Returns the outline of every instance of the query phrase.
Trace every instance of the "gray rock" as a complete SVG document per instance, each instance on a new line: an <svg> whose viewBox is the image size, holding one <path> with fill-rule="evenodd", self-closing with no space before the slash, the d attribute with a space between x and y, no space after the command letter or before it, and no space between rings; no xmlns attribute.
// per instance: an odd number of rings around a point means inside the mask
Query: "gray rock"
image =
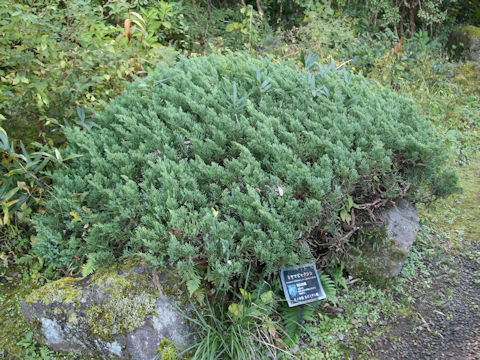
<svg viewBox="0 0 480 360"><path fill-rule="evenodd" d="M21 310L27 322L32 328L38 341L56 351L67 351L99 358L150 360L158 357L158 351L177 351L187 346L192 342L191 331L177 307L186 307L187 299L179 287L179 281L172 275L162 274L154 284L152 277L143 267L132 267L126 270L114 267L83 278L64 278L48 284L29 295L22 304Z"/></svg>
<svg viewBox="0 0 480 360"><path fill-rule="evenodd" d="M348 258L346 265L348 271L355 276L363 278L375 283L383 283L399 274L408 256L418 231L419 227L418 215L415 206L404 200L398 200L394 206L386 209L382 209L374 215L379 222L374 225L365 227L360 232L358 247L350 249L347 254Z"/></svg>
<svg viewBox="0 0 480 360"><path fill-rule="evenodd" d="M465 26L455 30L451 34L447 46L452 49L455 55L458 56L465 54L469 60L480 62L480 28L473 26Z"/></svg>

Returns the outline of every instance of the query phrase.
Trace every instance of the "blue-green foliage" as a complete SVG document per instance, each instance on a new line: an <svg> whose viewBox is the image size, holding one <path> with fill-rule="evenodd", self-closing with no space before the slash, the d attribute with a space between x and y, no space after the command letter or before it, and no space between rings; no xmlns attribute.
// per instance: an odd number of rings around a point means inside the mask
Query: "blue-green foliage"
<svg viewBox="0 0 480 360"><path fill-rule="evenodd" d="M69 168L59 170L52 176L56 197L48 203L47 214L35 218L38 234L34 248L47 265L77 270L86 261L95 268L121 257L144 257L148 262L162 266L174 264L186 280L204 279L219 288L227 289L243 278L249 265L257 278L268 276L282 266L295 264L313 255L303 239L313 245L321 241L311 235L323 229L333 240L342 236L338 212L344 208L346 196L350 194L357 203L370 200L372 196L393 197L410 182L411 194L448 194L454 189L456 177L443 173L444 159L442 148L431 127L417 113L411 101L361 77L340 72L324 70L316 74L299 71L286 64L276 64L267 59L257 59L241 54L182 60L173 68L160 67L146 79L136 81L126 93L114 100L94 121L99 126L90 133L74 128L67 131L69 146L67 152L82 154Z"/></svg>

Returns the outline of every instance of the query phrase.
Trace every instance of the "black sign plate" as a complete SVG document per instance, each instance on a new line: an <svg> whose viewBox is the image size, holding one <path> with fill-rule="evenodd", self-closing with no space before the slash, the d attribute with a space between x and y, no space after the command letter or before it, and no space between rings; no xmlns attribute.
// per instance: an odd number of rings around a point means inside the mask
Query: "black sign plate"
<svg viewBox="0 0 480 360"><path fill-rule="evenodd" d="M324 291L321 284L315 264L311 263L312 264L307 264L285 269L280 269L279 273L283 288L289 307L292 307L321 300L326 298Z"/></svg>

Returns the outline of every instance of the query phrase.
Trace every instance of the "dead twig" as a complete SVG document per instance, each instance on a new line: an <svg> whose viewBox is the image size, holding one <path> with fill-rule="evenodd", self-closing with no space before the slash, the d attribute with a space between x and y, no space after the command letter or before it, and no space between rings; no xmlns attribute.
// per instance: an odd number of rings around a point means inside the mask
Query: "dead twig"
<svg viewBox="0 0 480 360"><path fill-rule="evenodd" d="M155 267L152 272L152 279L154 284L156 288L159 293L160 296L163 296L163 289L160 283L158 275L157 270Z"/></svg>
<svg viewBox="0 0 480 360"><path fill-rule="evenodd" d="M349 60L348 60L342 63L338 66L337 65L336 70L338 70L345 65L351 62L353 60L351 59Z"/></svg>
<svg viewBox="0 0 480 360"><path fill-rule="evenodd" d="M418 312L417 313L417 314L422 321L428 332L433 333L431 329L426 321L422 315Z"/></svg>

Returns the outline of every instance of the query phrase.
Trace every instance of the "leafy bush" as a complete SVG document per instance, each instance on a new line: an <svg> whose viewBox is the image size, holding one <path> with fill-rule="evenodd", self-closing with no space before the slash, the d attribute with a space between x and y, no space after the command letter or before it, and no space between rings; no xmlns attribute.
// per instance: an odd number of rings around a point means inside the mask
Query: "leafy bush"
<svg viewBox="0 0 480 360"><path fill-rule="evenodd" d="M73 0L21 1L8 0L0 2L0 94L0 118L2 125L13 139L22 139L26 145L41 138L38 134L45 134L48 124L55 122L63 123L65 119L70 121L76 117L76 106L99 106L99 100L106 100L121 92L125 87L125 81L145 73L149 66L155 65L172 53L163 47L149 35L145 41L140 41L145 34L134 32L131 42L121 35L125 32L123 28L107 22L103 13L105 9L88 1ZM122 21L129 16L124 9ZM136 20L144 29L147 24L142 24ZM132 28L141 28L132 24ZM62 137L56 137L56 143Z"/></svg>
<svg viewBox="0 0 480 360"><path fill-rule="evenodd" d="M457 0L426 0L422 1L418 0L403 1L385 0L374 0L366 2L362 0L355 0L346 4L342 2L338 2L337 6L340 10L342 7L346 8L347 12L360 19L365 28L372 30L389 27L398 37L411 36L420 28L424 31L428 31L430 35L436 35L445 23L451 23L455 17L450 15L458 11L459 3Z"/></svg>
<svg viewBox="0 0 480 360"><path fill-rule="evenodd" d="M457 17L457 22L466 23L473 25L478 26L480 25L480 3L475 0L463 0L458 3L457 7L453 13L453 15Z"/></svg>
<svg viewBox="0 0 480 360"><path fill-rule="evenodd" d="M382 32L372 33L363 31L357 19L346 16L327 16L316 11L308 11L300 26L290 29L282 34L287 46L278 46L272 53L282 58L295 57L310 50L319 55L319 61L327 64L333 59L338 65L342 63L367 76L375 66L377 61L384 58L399 41L398 37L388 28Z"/></svg>
<svg viewBox="0 0 480 360"><path fill-rule="evenodd" d="M267 31L266 30L267 23L263 19L263 15L254 10L250 4L248 7L242 7L239 12L244 16L241 22L232 22L227 25L225 29L227 33L237 33L235 37L236 42L243 43L246 49L251 50L258 47Z"/></svg>
<svg viewBox="0 0 480 360"><path fill-rule="evenodd" d="M311 11L307 13L303 23L297 29L297 34L294 34L294 38L298 45L308 49L312 49L322 59L328 59L329 56L335 59L350 59L356 56L362 43L353 30L354 20L344 16L340 17L336 17L326 16L322 13Z"/></svg>
<svg viewBox="0 0 480 360"><path fill-rule="evenodd" d="M219 289L240 288L248 266L252 266L252 281L271 276L280 267L297 263L321 254L327 242L330 249L340 250L354 224L350 215L361 205L377 199L397 198L408 187L410 195L419 198L448 194L455 190L456 176L444 168L445 155L432 127L418 114L412 102L364 78L331 68L317 69L311 55L306 59L306 72L241 54L182 60L173 68L160 67L146 79L137 81L94 119L98 126L89 133L76 128L67 129L68 147L64 156L83 154L81 158L74 159L69 167L60 169L52 175L55 198L47 204L47 213L34 219L38 233L33 250L49 265L77 272L86 261L89 269L94 269L119 257L143 257L151 264L163 266L174 263L192 293L209 283Z"/></svg>
<svg viewBox="0 0 480 360"><path fill-rule="evenodd" d="M8 137L6 131L0 127L0 154L2 158L0 169L0 257L5 268L14 263L19 264L28 264L31 273L34 277L39 276L39 271L43 266L42 261L28 254L31 249L31 243L29 237L35 232L30 223L31 214L35 212L43 213L43 206L46 198L52 195L50 185L50 178L51 170L57 166L64 166L77 155L70 155L64 159L61 150L37 143L32 143L28 152L22 141L16 141Z"/></svg>

